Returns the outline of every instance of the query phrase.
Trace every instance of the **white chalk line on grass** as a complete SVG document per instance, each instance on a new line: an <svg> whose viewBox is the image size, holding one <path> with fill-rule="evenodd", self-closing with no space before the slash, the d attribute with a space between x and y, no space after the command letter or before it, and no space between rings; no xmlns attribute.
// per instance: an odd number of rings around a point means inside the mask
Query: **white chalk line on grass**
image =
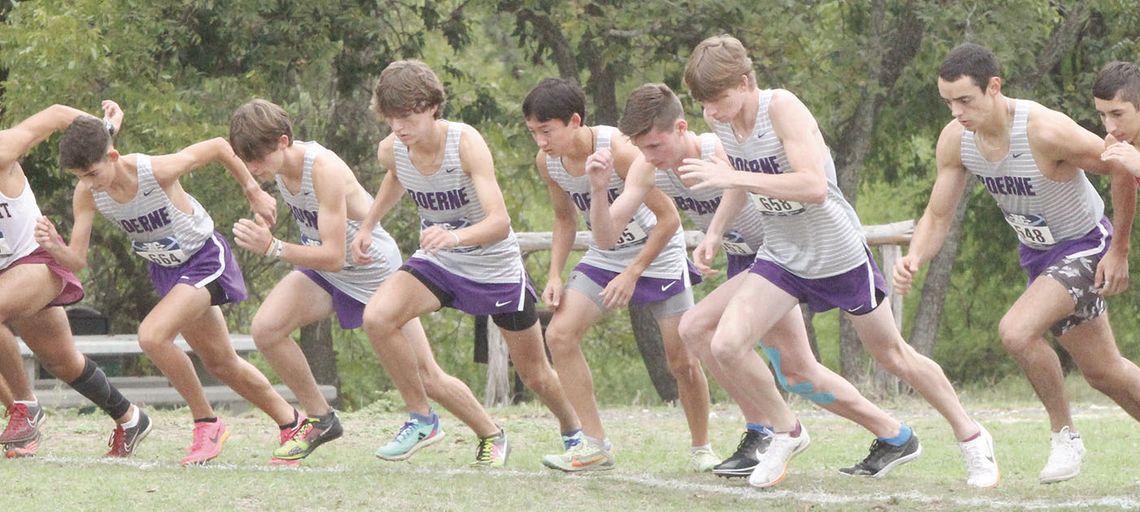
<svg viewBox="0 0 1140 512"><path fill-rule="evenodd" d="M682 480L665 479L649 474L636 474L592 473L581 477L603 479L673 491L709 493L758 501L767 501L788 499L827 505L840 505L873 502L887 503L892 502L959 505L977 508L1004 509L1039 509L1099 507L1140 508L1140 501L1130 497L1108 496L1092 499L1078 499L1058 501L1044 500L1020 500L1014 501L981 497L963 498L925 494L913 491L901 493L848 495L815 491L810 492L770 489L761 490L743 486L733 486L695 483ZM436 474L492 476L496 478L511 477L531 477L550 478L559 473L516 470L499 470L492 472L468 469L422 470L415 471Z"/></svg>
<svg viewBox="0 0 1140 512"><path fill-rule="evenodd" d="M268 461L265 465L255 465L211 462L203 465L184 465L171 461L144 460L135 458L93 458L46 456L37 455L32 460L46 463L63 465L71 467L78 466L96 467L101 466L117 466L130 467L141 470L184 469L188 471L223 471L264 472L268 473L281 472L344 473L351 469L343 466L333 466L311 467L303 465L294 467L269 465Z"/></svg>
<svg viewBox="0 0 1140 512"><path fill-rule="evenodd" d="M976 508L1001 509L1044 509L1104 507L1126 509L1140 509L1140 499L1126 496L1105 496L1087 499L1049 500L1013 500L980 496L972 497L958 497L950 495L933 495L912 491L893 493L841 494L822 491L797 491L777 489L759 489L738 485L720 485L663 478L649 474L625 474L612 472L577 475L571 478L606 480L677 492L714 494L756 501L791 500L828 505L839 505L869 503L897 503L944 504ZM401 464L379 463L375 468L387 473L476 476L500 479L509 478L559 480L571 477L554 471L534 471L515 469L428 468ZM229 464L212 463L205 465L185 467L187 471L232 471L260 473L347 473L353 469L343 466L301 467L277 467L269 465ZM131 459L93 459L73 457L37 456L36 461L71 466L102 466L111 465L132 467L143 470L168 469L179 469L184 467L174 462Z"/></svg>

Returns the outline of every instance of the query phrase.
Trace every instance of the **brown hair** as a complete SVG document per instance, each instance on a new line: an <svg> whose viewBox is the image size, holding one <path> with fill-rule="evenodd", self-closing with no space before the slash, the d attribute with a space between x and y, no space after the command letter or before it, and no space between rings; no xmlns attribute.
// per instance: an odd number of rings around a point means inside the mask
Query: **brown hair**
<svg viewBox="0 0 1140 512"><path fill-rule="evenodd" d="M92 116L83 115L76 118L65 131L59 143L59 162L61 167L66 170L86 170L106 157L108 150L111 146L111 137L103 121Z"/></svg>
<svg viewBox="0 0 1140 512"><path fill-rule="evenodd" d="M1107 64L1099 71L1092 88L1094 97L1103 100L1115 100L1118 94L1121 100L1131 103L1135 108L1140 109L1140 67L1131 62L1115 61Z"/></svg>
<svg viewBox="0 0 1140 512"><path fill-rule="evenodd" d="M750 86L756 86L756 77L747 51L739 40L729 35L721 35L708 38L698 44L691 54L684 70L684 81L696 101L710 101L721 93L739 85L742 77L746 76Z"/></svg>
<svg viewBox="0 0 1140 512"><path fill-rule="evenodd" d="M438 76L422 61L411 59L392 62L382 72L374 87L370 108L382 117L401 117L409 114L423 112L433 107L440 106L434 115L437 119L441 116L443 104L446 100L446 93Z"/></svg>
<svg viewBox="0 0 1140 512"><path fill-rule="evenodd" d="M684 116L684 112L680 101L670 88L664 84L644 84L634 91L627 99L619 126L621 132L631 138L637 137L647 133L652 129L663 131L671 130L675 122Z"/></svg>
<svg viewBox="0 0 1140 512"><path fill-rule="evenodd" d="M231 116L229 134L229 142L238 157L245 161L254 161L275 150L280 136L287 135L291 146L293 139L293 130L288 114L280 106L263 99L255 99L237 108Z"/></svg>

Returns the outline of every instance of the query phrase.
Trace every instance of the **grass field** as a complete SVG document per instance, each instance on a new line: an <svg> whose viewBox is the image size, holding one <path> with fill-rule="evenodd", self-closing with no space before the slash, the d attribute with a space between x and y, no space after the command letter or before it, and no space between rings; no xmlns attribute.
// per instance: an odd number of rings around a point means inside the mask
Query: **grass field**
<svg viewBox="0 0 1140 512"><path fill-rule="evenodd" d="M617 450L618 467L614 471L568 476L541 467L540 456L559 450L555 421L537 406L517 406L491 411L508 432L514 448L507 469L472 470L465 465L474 456L473 433L445 414L446 440L401 463L379 461L371 453L392 435L404 415L376 407L343 415L346 437L321 448L299 469L276 469L266 464L277 430L261 413L226 414L232 435L222 455L208 466L183 468L177 464L190 435L188 411L154 411L155 428L132 460L100 460L112 422L101 415L53 410L44 429L47 436L36 459L0 460L1 493L7 505L22 510L505 510L861 510L965 510L1066 509L1101 510L1140 508L1140 427L1113 405L1073 383L1076 421L1089 451L1082 476L1068 482L1043 487L1035 478L1048 453L1047 421L1039 406L1020 388L1006 394L1003 387L964 394L964 401L995 437L1003 479L997 490L975 490L965 486L962 460L947 425L920 401L906 396L883 404L915 428L924 444L924 456L881 480L852 479L835 470L862 459L872 438L848 422L799 402L792 403L814 439L811 448L795 460L784 483L770 490L752 489L742 479L728 480L687 472L687 433L680 409L668 407L607 407L603 417ZM743 422L734 407L715 405L711 423L715 449L724 457L734 449Z"/></svg>

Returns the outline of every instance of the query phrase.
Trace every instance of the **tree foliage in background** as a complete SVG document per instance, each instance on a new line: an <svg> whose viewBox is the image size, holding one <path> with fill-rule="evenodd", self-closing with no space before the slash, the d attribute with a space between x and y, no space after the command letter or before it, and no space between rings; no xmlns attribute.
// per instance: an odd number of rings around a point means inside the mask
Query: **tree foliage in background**
<svg viewBox="0 0 1140 512"><path fill-rule="evenodd" d="M680 79L690 49L707 36L732 32L750 48L762 87L785 87L800 96L816 116L835 157L842 187L868 225L920 216L934 176L934 141L950 117L935 89L936 69L945 53L958 42L973 41L992 47L1004 65L1005 92L1064 111L1095 132L1104 133L1092 107L1088 84L1103 62L1137 56L1140 15L1130 2L1015 0L998 4L981 1L726 1L520 0L426 2L411 0L314 0L309 2L88 0L17 2L0 0L0 126L7 126L52 103L66 103L94 113L103 97L119 100L128 116L117 144L123 152L167 153L204 138L226 134L229 112L251 97L263 97L282 104L293 115L299 140L318 140L342 156L371 192L380 181L373 148L388 129L367 109L373 79L389 61L410 57L423 59L439 72L449 92L446 116L475 125L489 142L516 231L548 231L553 217L532 164L536 149L521 120L520 99L539 78L555 75L578 79L591 97L590 123L616 123L625 94L643 82L665 82L683 96L694 130L707 130ZM919 308L914 337L941 362L955 380L991 380L1019 374L996 340L997 319L1024 287L1011 234L983 190L970 191L956 257L950 252L941 268L957 262L929 291L908 297L908 326ZM140 260L131 256L122 234L97 221L89 270L83 276L90 304L111 315L116 331L131 331L155 302ZM604 400L627 402L650 392L624 315L608 315L584 342ZM368 403L387 385L362 334L336 331L331 336L338 353L333 368L351 405ZM478 388L482 369L470 363L471 321L447 310L425 321L442 364ZM57 170L54 138L31 153L24 164L46 214L68 229L72 181ZM222 169L213 166L185 178L185 187L210 210L221 232L248 212L241 196ZM257 305L286 268L239 250L252 299L226 311L233 329L244 332ZM1127 334L1138 328L1134 290L1110 301L1113 322L1125 354L1140 355L1140 343ZM856 343L840 351L836 326L817 322L821 352L844 355L828 361L856 378L864 369ZM415 248L417 225L412 205L403 200L385 223L407 255ZM532 276L545 276L549 257L536 253L527 263ZM279 236L296 236L290 222L281 222ZM1107 180L1093 180L1104 191Z"/></svg>

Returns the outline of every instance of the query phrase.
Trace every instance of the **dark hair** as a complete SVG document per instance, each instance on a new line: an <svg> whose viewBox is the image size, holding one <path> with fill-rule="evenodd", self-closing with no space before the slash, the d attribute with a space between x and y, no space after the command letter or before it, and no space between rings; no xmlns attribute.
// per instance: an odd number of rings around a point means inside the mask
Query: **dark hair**
<svg viewBox="0 0 1140 512"><path fill-rule="evenodd" d="M669 130L677 120L685 115L680 101L670 88L664 84L644 84L634 91L626 101L623 114L620 121L619 128L621 132L631 138L640 136L654 129L661 131Z"/></svg>
<svg viewBox="0 0 1140 512"><path fill-rule="evenodd" d="M239 107L231 116L229 135L229 142L237 156L244 161L255 161L276 149L279 137L283 135L288 136L290 145L293 140L292 126L288 115L280 106L263 99L255 99Z"/></svg>
<svg viewBox="0 0 1140 512"><path fill-rule="evenodd" d="M979 89L985 90L991 78L1000 76L1000 67L992 51L982 46L971 43L964 43L954 47L944 60L939 69L939 77L946 81L954 81L968 75Z"/></svg>
<svg viewBox="0 0 1140 512"><path fill-rule="evenodd" d="M1093 83L1092 89L1094 97L1103 100L1114 100L1119 93L1120 99L1132 103L1135 108L1140 109L1140 67L1130 62L1114 61L1105 65L1099 72Z"/></svg>
<svg viewBox="0 0 1140 512"><path fill-rule="evenodd" d="M61 167L66 170L70 169L85 170L104 159L111 144L111 137L103 121L94 117L84 115L76 118L65 131L59 143L59 162Z"/></svg>
<svg viewBox="0 0 1140 512"><path fill-rule="evenodd" d="M426 111L433 107L440 106L433 115L437 120L441 117L446 94L443 84L433 70L424 62L412 59L391 62L381 73L373 89L371 108L374 112L384 117L399 117Z"/></svg>
<svg viewBox="0 0 1140 512"><path fill-rule="evenodd" d="M586 117L585 107L586 101L585 94L581 87L574 81L561 78L546 78L539 82L527 95L522 105L523 113L525 118L543 122L553 119L558 119L568 124L573 114L578 114L584 124Z"/></svg>

